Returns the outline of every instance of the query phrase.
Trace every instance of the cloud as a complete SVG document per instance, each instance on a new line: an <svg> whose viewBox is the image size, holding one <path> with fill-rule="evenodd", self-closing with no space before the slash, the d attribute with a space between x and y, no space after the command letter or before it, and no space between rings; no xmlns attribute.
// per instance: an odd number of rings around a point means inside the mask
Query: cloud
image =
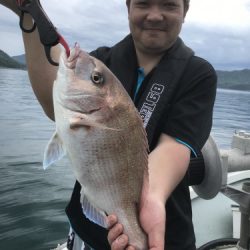
<svg viewBox="0 0 250 250"><path fill-rule="evenodd" d="M79 0L75 0L70 3L69 9L65 10L64 5L65 4L69 5L67 0L63 0L60 4L60 8L56 10L54 5L47 7L53 10L53 21L65 37L69 38L70 43L78 42L87 50L93 50L98 46L111 45L120 40L129 32L128 27L127 14L126 7L123 1L109 1L106 5L103 0L85 1L84 6L79 4Z"/></svg>
<svg viewBox="0 0 250 250"><path fill-rule="evenodd" d="M4 50L6 52L11 55L15 55L23 53L24 49L23 44L21 33L18 22L19 22L18 18L12 12L8 11L6 11L7 9L1 6L0 11L1 15L0 16L0 38L1 36L0 43L0 49Z"/></svg>
<svg viewBox="0 0 250 250"><path fill-rule="evenodd" d="M250 68L250 61L247 55L250 50L250 35L240 35L232 30L231 32L224 32L220 29L213 31L208 30L201 27L192 25L193 26L187 26L183 29L182 36L188 46L195 49L196 55L200 56L206 59L213 64L216 69L225 69L230 70L237 69Z"/></svg>
<svg viewBox="0 0 250 250"><path fill-rule="evenodd" d="M250 48L250 0L191 0L191 7L185 22L182 33L181 33L184 39L189 46L195 49L197 55L205 58L213 64L218 69L229 69L227 70L235 69L250 68L250 61L247 55L248 55Z"/></svg>
<svg viewBox="0 0 250 250"><path fill-rule="evenodd" d="M248 55L250 48L250 0L191 0L191 5L185 21L181 35L186 44L195 50L197 55L201 56L208 60L217 68L225 69L244 68L250 68L250 62ZM80 0L55 0L51 1L47 0L41 0L43 7L53 23L69 43L72 47L76 41L89 52L97 47L105 45L109 46L117 42L121 39L129 32L125 0L110 0L106 1L100 0L85 0L84 2ZM1 36L0 43L0 48L12 55L23 54L23 48L20 29L18 27L18 20L13 13L0 5L0 32Z"/></svg>
<svg viewBox="0 0 250 250"><path fill-rule="evenodd" d="M188 22L193 23L198 23L202 25L213 27L220 27L241 29L242 28L249 28L250 22L249 8L250 2L249 0L191 0L191 7L187 17Z"/></svg>

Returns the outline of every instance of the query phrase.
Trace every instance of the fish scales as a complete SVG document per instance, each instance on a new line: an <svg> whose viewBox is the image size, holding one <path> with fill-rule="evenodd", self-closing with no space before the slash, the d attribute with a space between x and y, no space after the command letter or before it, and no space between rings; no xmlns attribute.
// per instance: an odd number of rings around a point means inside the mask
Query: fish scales
<svg viewBox="0 0 250 250"><path fill-rule="evenodd" d="M143 178L147 178L147 140L142 121L132 101L120 82L103 63L84 52L78 47L74 47L68 59L63 53L60 59L58 74L53 89L53 95L56 130L45 151L44 166L48 166L65 154L69 157L74 175L81 185L81 201L85 215L91 220L100 225L105 227L105 214L117 213L119 222L123 223L125 232L129 237L130 243L140 250L147 250L147 239L139 224L138 213Z"/></svg>

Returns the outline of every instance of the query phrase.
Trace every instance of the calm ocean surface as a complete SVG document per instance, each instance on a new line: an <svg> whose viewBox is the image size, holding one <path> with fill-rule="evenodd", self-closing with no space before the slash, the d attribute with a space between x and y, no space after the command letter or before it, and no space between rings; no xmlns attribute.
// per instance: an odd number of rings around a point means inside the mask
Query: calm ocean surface
<svg viewBox="0 0 250 250"><path fill-rule="evenodd" d="M67 167L68 163L66 159L61 161L46 171L42 170L43 151L54 130L54 124L44 114L33 94L28 81L27 71L7 69L0 69L0 250L47 250L53 248L59 243L65 242L68 231L68 224L64 209L70 197L74 182L71 170ZM235 91L229 90L218 90L214 116L214 123L212 133L219 148L229 148L232 136L235 130L245 130L250 131L250 92Z"/></svg>

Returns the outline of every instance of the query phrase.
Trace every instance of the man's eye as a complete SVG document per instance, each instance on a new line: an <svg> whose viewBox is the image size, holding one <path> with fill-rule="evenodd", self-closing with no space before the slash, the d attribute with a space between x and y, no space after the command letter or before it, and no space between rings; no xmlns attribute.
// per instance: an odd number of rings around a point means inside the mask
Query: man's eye
<svg viewBox="0 0 250 250"><path fill-rule="evenodd" d="M136 6L141 7L146 7L148 5L148 1L145 1L141 0L143 1L136 1L135 4Z"/></svg>
<svg viewBox="0 0 250 250"><path fill-rule="evenodd" d="M176 2L172 1L168 1L164 3L163 2L163 7L170 9L175 9L179 6L178 5Z"/></svg>

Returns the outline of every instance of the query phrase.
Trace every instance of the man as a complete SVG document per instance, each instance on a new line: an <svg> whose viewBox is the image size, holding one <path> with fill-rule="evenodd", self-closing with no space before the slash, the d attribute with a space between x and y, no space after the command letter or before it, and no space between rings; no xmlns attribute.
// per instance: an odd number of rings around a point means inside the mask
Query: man
<svg viewBox="0 0 250 250"><path fill-rule="evenodd" d="M104 62L119 78L134 101L138 109L148 86L153 79L161 78L170 75L177 75L178 79L168 91L167 102L159 118L157 126L153 129L147 127L147 131L150 135L149 174L149 182L143 184L143 190L141 200L139 215L141 225L148 237L149 250L195 250L195 239L192 222L191 204L189 195L187 171L191 155L196 155L201 149L209 135L212 123L212 112L216 89L216 76L213 68L208 62L191 54L183 60L182 53L189 50L178 37L181 30L184 19L189 7L189 0L127 0L128 16L131 35L126 38L111 48L103 47L91 53ZM106 237L113 250L127 249L134 249L129 243L129 239L123 232L123 228L114 214L108 217L108 223L110 227L109 233L88 221L82 213L79 201L80 185L76 183L72 197L66 211L77 239L81 239L97 250L109 249ZM29 34L23 34L28 70L33 89L47 116L54 120L52 98L52 86L58 69L48 63L36 32ZM14 10L13 1L0 0L2 4ZM53 52L54 60L58 59L60 50L58 46ZM25 25L32 25L28 17ZM180 71L177 67L179 59ZM73 249L76 249L76 240Z"/></svg>

